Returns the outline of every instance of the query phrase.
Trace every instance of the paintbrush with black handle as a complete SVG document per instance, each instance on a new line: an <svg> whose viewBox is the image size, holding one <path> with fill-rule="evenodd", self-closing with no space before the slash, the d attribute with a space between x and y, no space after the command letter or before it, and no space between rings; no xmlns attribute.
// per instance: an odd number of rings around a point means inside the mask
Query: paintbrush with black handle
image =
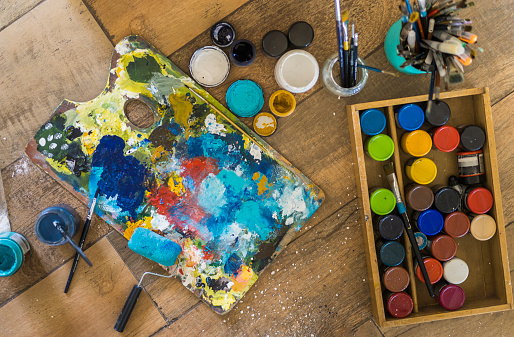
<svg viewBox="0 0 514 337"><path fill-rule="evenodd" d="M406 208L401 196L399 186L394 169L393 163L388 163L390 164L384 165L384 170L388 180L391 189L395 196L397 204L397 208L404 223L405 229L422 273L425 284L431 297L435 296L432 284L431 283L425 266L411 226L409 219L407 215Z"/></svg>

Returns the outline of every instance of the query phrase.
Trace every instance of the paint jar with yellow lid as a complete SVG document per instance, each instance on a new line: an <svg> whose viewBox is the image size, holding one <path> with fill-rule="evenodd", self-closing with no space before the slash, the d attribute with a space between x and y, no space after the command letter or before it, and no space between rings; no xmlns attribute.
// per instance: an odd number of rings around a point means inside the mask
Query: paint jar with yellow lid
<svg viewBox="0 0 514 337"><path fill-rule="evenodd" d="M431 159L425 158L410 158L405 165L405 171L409 179L419 184L424 185L430 184L436 177L437 173L437 167L435 163Z"/></svg>
<svg viewBox="0 0 514 337"><path fill-rule="evenodd" d="M401 142L400 142L402 150L406 153L416 157L422 157L429 153L432 147L432 140L430 136L426 131L422 130L416 130L410 132L404 133L401 138Z"/></svg>
<svg viewBox="0 0 514 337"><path fill-rule="evenodd" d="M284 90L278 90L271 95L269 102L270 109L273 114L279 117L284 117L288 116L295 110L296 106L296 101L294 95L288 91Z"/></svg>
<svg viewBox="0 0 514 337"><path fill-rule="evenodd" d="M470 231L469 231L474 238L480 241L486 241L490 239L495 235L497 226L494 218L486 214L469 214L468 216L471 221L470 227Z"/></svg>

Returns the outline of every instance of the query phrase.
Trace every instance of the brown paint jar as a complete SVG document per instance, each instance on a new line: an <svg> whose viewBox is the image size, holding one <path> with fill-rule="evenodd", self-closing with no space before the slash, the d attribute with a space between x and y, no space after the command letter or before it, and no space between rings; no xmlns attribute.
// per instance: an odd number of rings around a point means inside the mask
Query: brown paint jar
<svg viewBox="0 0 514 337"><path fill-rule="evenodd" d="M447 235L442 234L435 237L431 240L429 238L427 245L427 249L431 255L435 258L440 261L447 261L453 258L457 251L457 244L455 240L451 237Z"/></svg>
<svg viewBox="0 0 514 337"><path fill-rule="evenodd" d="M410 282L410 278L408 273L406 269L399 266L393 267L382 268L382 283L386 289L392 292L400 292L406 289Z"/></svg>
<svg viewBox="0 0 514 337"><path fill-rule="evenodd" d="M461 237L468 233L470 228L470 221L468 216L462 212L456 211L445 216L444 225L443 229L445 233L454 238Z"/></svg>
<svg viewBox="0 0 514 337"><path fill-rule="evenodd" d="M433 192L429 187L421 185L415 184L408 184L405 189L405 198L408 206L416 211L422 211L426 210L432 206L434 200L434 196Z"/></svg>

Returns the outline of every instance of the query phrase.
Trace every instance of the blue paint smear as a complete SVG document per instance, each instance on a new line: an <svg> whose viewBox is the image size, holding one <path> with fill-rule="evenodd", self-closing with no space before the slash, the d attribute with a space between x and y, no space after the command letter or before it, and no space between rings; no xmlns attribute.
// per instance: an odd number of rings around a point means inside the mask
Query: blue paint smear
<svg viewBox="0 0 514 337"><path fill-rule="evenodd" d="M90 179L94 180L89 185L96 185L100 192L107 198L113 198L117 197L116 204L124 212L128 212L134 219L137 215L137 209L142 203L144 199L146 187L145 182L148 176L148 170L134 157L124 155L125 143L123 139L117 136L103 136L93 154L92 167L90 175Z"/></svg>
<svg viewBox="0 0 514 337"><path fill-rule="evenodd" d="M234 252L227 260L225 263L224 268L224 272L229 275L233 275L236 276L238 272L238 271L243 263L242 259L236 254Z"/></svg>
<svg viewBox="0 0 514 337"><path fill-rule="evenodd" d="M254 201L248 201L242 204L235 214L235 221L245 227L251 232L255 233L259 236L260 240L264 240L268 239L271 233L276 229L277 225L272 219L272 214L270 214L270 210L266 209L264 205L260 205L260 204Z"/></svg>

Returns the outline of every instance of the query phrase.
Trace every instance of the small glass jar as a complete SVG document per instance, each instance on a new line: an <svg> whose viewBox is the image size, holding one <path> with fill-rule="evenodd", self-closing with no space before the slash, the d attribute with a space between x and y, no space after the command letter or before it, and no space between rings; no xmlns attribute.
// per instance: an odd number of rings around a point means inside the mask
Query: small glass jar
<svg viewBox="0 0 514 337"><path fill-rule="evenodd" d="M329 57L324 64L322 69L322 73L323 81L326 87L329 91L335 95L342 97L349 97L354 95L360 92L364 87L368 79L368 74L367 70L362 68L358 67L358 80L357 84L353 87L347 88L342 87L335 81L333 73L333 68L335 64L339 61L339 57L337 52ZM364 61L360 58L357 58L358 64L365 65Z"/></svg>

